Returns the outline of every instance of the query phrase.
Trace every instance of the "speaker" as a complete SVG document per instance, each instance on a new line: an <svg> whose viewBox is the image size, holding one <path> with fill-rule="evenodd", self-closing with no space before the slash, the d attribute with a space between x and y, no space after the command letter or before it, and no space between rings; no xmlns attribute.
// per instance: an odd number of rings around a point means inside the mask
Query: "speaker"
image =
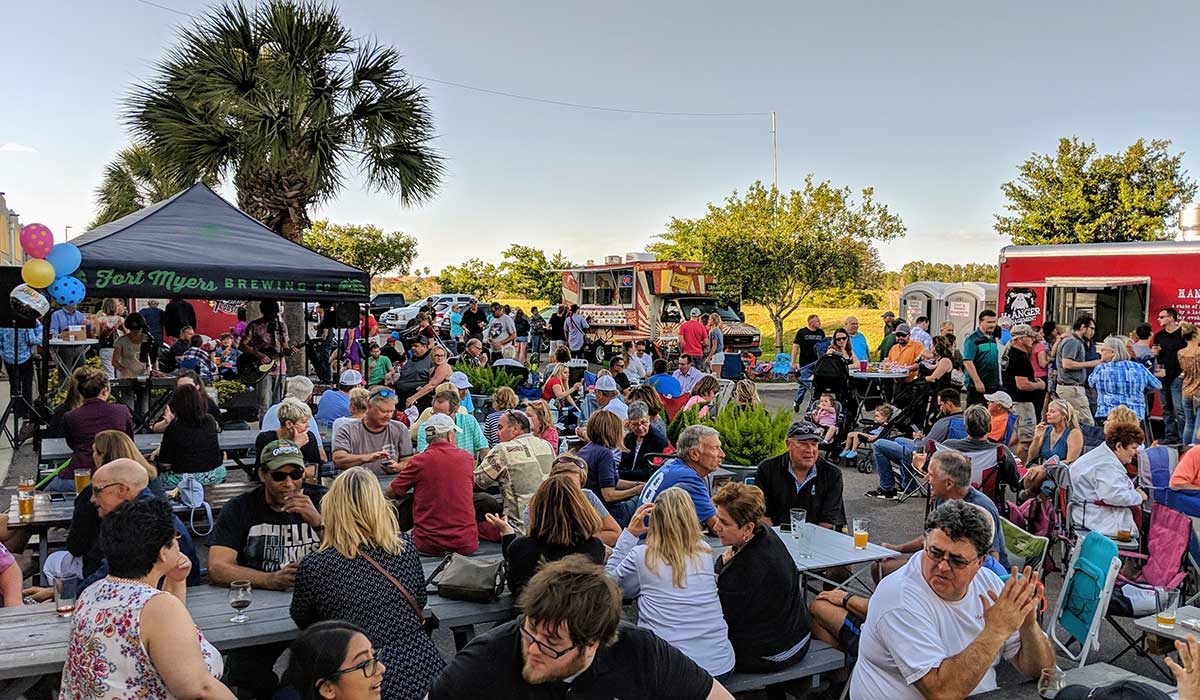
<svg viewBox="0 0 1200 700"><path fill-rule="evenodd" d="M0 328L33 328L37 319L31 319L14 314L10 301L10 295L14 288L23 283L20 266L0 266Z"/></svg>
<svg viewBox="0 0 1200 700"><path fill-rule="evenodd" d="M335 310L335 327L340 328L351 328L357 326L361 320L360 315L360 305L353 302L337 302Z"/></svg>

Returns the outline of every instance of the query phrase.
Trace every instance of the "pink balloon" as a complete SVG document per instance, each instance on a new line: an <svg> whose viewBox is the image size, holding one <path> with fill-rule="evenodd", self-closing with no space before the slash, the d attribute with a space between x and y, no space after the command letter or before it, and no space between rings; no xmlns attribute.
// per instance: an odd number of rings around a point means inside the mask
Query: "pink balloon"
<svg viewBox="0 0 1200 700"><path fill-rule="evenodd" d="M35 259L41 259L46 257L52 249L54 244L53 236L49 228L39 222L24 226L20 235L20 243L26 254Z"/></svg>

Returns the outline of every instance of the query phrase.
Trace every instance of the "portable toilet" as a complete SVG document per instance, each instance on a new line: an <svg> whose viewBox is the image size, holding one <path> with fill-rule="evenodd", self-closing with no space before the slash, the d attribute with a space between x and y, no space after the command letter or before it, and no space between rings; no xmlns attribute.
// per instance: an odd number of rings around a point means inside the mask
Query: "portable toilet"
<svg viewBox="0 0 1200 700"><path fill-rule="evenodd" d="M923 282L911 283L903 288L900 295L900 318L911 326L919 316L929 317L931 329L936 330L944 318L945 304L945 291L949 284L941 282Z"/></svg>
<svg viewBox="0 0 1200 700"><path fill-rule="evenodd" d="M954 326L954 333L957 339L957 344L961 347L962 341L975 330L979 313L985 309L990 309L999 312L996 305L998 288L996 284L974 282L948 284L944 292L945 304L945 317L941 320L951 322Z"/></svg>

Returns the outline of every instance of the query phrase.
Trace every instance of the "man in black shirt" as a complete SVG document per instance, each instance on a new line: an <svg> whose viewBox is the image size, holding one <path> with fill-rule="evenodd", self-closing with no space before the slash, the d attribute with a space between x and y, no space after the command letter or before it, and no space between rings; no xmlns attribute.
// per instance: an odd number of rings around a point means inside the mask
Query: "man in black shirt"
<svg viewBox="0 0 1200 700"><path fill-rule="evenodd" d="M162 319L163 329L163 334L168 337L175 338L179 337L182 328L186 326L195 327L197 322L196 315L191 303L179 296L174 296L165 308Z"/></svg>
<svg viewBox="0 0 1200 700"><path fill-rule="evenodd" d="M732 695L689 658L649 631L621 622L621 593L602 568L576 557L545 564L530 581L517 602L524 615L473 640L448 665L429 690L427 700L452 700L490 697L530 700L574 698L580 700L663 700L732 700Z"/></svg>
<svg viewBox="0 0 1200 700"><path fill-rule="evenodd" d="M1177 357L1178 351L1187 344L1182 338L1177 310L1171 306L1160 310L1157 317L1162 329L1154 334L1151 351L1157 359L1160 369L1159 375L1162 383L1159 393L1164 423L1165 439L1168 444L1177 444L1181 442L1180 436L1186 424L1184 400L1182 394L1182 371Z"/></svg>
<svg viewBox="0 0 1200 700"><path fill-rule="evenodd" d="M487 326L488 322L487 314L480 308L476 300L471 300L466 311L462 313L462 319L461 324L467 339L477 339L482 340L484 328Z"/></svg>
<svg viewBox="0 0 1200 700"><path fill-rule="evenodd" d="M1006 350L1008 362L1002 378L1005 390L1013 400L1012 412L1018 419L1016 424L1017 442L1015 449L1017 455L1024 457L1025 451L1032 440L1034 430L1045 394L1046 386L1045 381L1035 377L1031 359L1032 349L1040 335L1027 324L1017 324L1011 330L1011 338Z"/></svg>
<svg viewBox="0 0 1200 700"><path fill-rule="evenodd" d="M792 345L792 367L793 371L815 362L818 358L816 346L826 338L826 334L822 328L820 319L817 314L811 314L807 320L807 325L797 330Z"/></svg>
<svg viewBox="0 0 1200 700"><path fill-rule="evenodd" d="M830 529L841 530L847 523L843 499L843 484L840 469L819 456L818 447L822 434L820 427L808 421L801 421L792 424L788 432L786 453L763 461L757 467L755 484L763 491L766 508L766 517L774 524L789 523L791 508L804 508L807 513L807 521Z"/></svg>

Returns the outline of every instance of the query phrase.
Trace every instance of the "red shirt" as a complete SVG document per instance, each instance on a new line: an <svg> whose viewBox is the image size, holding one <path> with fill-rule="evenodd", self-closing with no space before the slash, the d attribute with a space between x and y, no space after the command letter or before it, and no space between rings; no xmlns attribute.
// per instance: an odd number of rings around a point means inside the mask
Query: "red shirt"
<svg viewBox="0 0 1200 700"><path fill-rule="evenodd" d="M543 400L548 401L552 400L556 397L553 388L555 384L562 385L563 383L559 377L553 377L547 381L543 388L542 395ZM563 386L565 390L567 387Z"/></svg>
<svg viewBox="0 0 1200 700"><path fill-rule="evenodd" d="M475 552L479 545L479 534L475 518L474 493L474 460L471 454L444 440L429 445L425 451L413 457L391 483L390 487L397 496L403 496L409 488L413 489L412 506L414 526L411 534L417 549L424 554L443 554L451 552L467 555Z"/></svg>
<svg viewBox="0 0 1200 700"><path fill-rule="evenodd" d="M698 320L692 320L684 322L679 328L679 333L682 353L687 355L700 356L704 353L704 343L708 336L708 332L705 326Z"/></svg>

